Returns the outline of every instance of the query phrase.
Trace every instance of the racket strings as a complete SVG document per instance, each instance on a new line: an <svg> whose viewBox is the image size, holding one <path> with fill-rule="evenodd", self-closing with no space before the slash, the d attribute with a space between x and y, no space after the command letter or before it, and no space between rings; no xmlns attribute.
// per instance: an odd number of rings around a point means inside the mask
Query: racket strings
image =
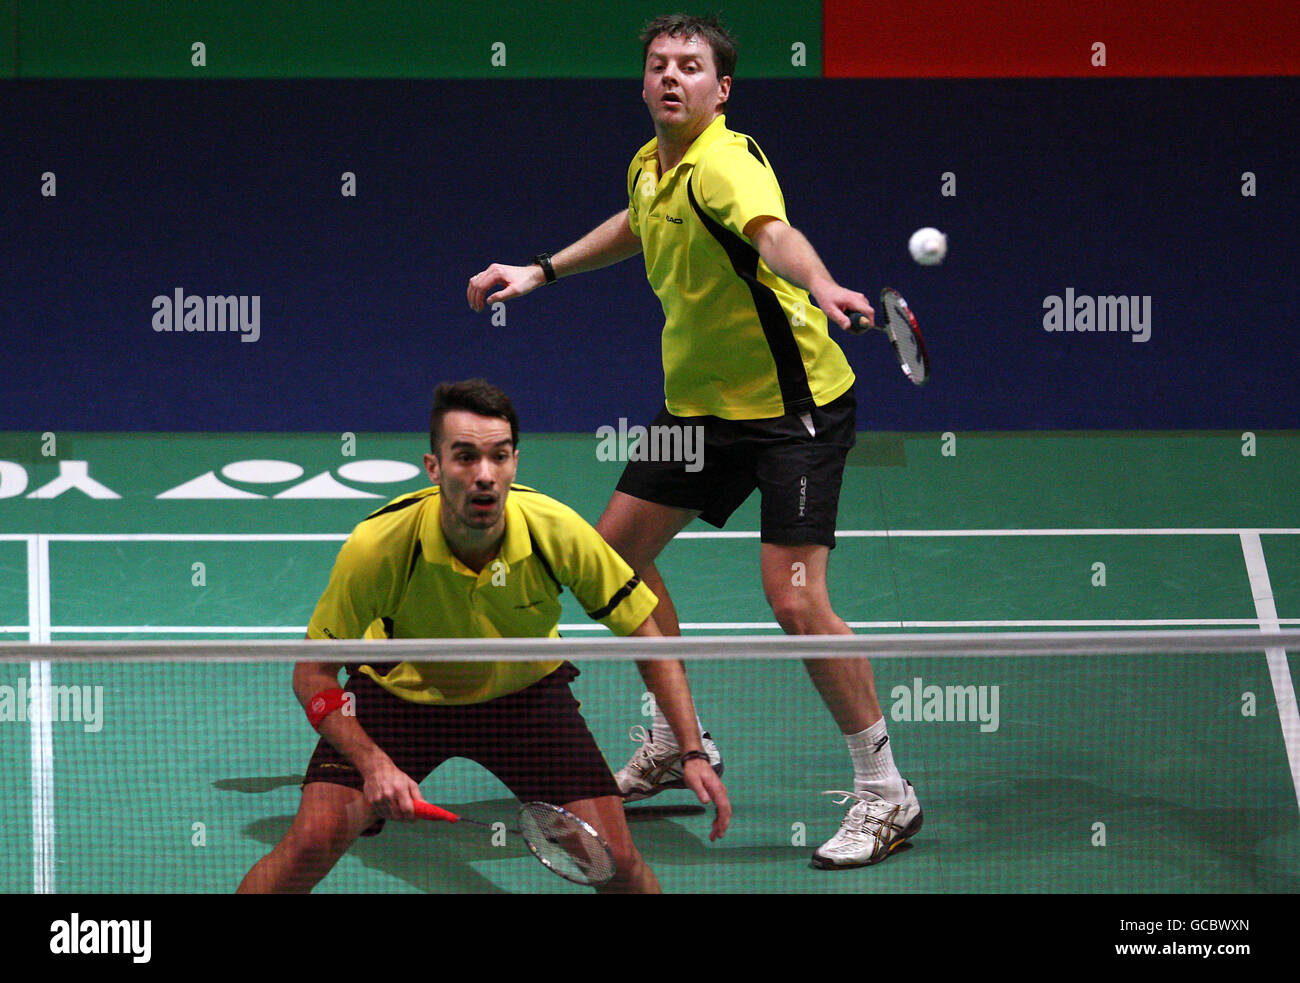
<svg viewBox="0 0 1300 983"><path fill-rule="evenodd" d="M924 382L928 373L928 359L905 307L897 296L892 295L882 299L886 330L893 344L903 371L916 383Z"/></svg>
<svg viewBox="0 0 1300 983"><path fill-rule="evenodd" d="M581 883L600 884L612 879L615 872L614 861L607 847L582 821L569 814L542 803L526 803L520 812L520 832L541 861L563 876Z"/></svg>

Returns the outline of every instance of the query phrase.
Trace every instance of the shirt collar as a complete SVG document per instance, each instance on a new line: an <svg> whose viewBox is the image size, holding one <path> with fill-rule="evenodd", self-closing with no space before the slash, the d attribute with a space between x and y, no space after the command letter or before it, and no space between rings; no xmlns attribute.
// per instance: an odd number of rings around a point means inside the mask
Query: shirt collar
<svg viewBox="0 0 1300 983"><path fill-rule="evenodd" d="M687 164L694 166L705 149L724 136L726 132L726 114L719 114L695 139L677 166ZM640 155L643 168L652 165L654 173L658 174L657 137L644 146Z"/></svg>
<svg viewBox="0 0 1300 983"><path fill-rule="evenodd" d="M428 496L420 525L421 554L426 562L449 566L454 570L467 576L481 576L485 573L491 574L491 565L477 575L457 558L450 549L440 522L441 494ZM506 564L507 571L532 553L532 543L525 516L515 500L515 493L511 491L507 494L505 502L505 534L496 558Z"/></svg>

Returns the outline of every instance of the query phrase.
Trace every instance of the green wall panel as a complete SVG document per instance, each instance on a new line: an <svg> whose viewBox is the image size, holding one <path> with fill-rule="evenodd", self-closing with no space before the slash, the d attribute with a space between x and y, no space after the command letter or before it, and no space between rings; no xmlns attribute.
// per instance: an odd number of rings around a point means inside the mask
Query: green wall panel
<svg viewBox="0 0 1300 983"><path fill-rule="evenodd" d="M151 0L0 0L0 10L21 7L17 70L22 77L376 77L629 77L639 73L640 55L636 34L646 19L679 6L660 2L537 2L533 0L503 0L490 4L423 0L256 2L249 0L188 0L182 3ZM753 0L717 10L741 43L740 77L814 77L821 74L821 5L811 0ZM193 65L195 42L205 45L206 66ZM13 74L13 16L9 16L10 50L7 74Z"/></svg>
<svg viewBox="0 0 1300 983"><path fill-rule="evenodd" d="M18 0L0 0L0 77L13 77L17 72Z"/></svg>

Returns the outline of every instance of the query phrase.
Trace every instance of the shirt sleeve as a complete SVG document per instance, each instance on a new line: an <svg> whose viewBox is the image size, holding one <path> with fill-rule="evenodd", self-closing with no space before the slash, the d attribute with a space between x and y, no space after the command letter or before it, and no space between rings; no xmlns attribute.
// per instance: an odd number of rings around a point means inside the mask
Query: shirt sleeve
<svg viewBox="0 0 1300 983"><path fill-rule="evenodd" d="M317 604L308 625L307 636L314 639L363 638L367 628L385 614L393 582L391 565L354 532L343 545L332 569L328 584Z"/></svg>
<svg viewBox="0 0 1300 983"><path fill-rule="evenodd" d="M760 160L761 151L751 150L741 145L728 144L709 151L697 165L694 174L702 206L730 231L742 236L747 225L755 218L768 216L788 223L783 197L773 171L764 160Z"/></svg>
<svg viewBox="0 0 1300 983"><path fill-rule="evenodd" d="M557 578L569 588L591 618L605 625L617 635L628 635L642 624L658 604L658 599L650 588L642 582L620 555L584 520L574 511L563 529L563 542L555 554L560 558L556 571Z"/></svg>

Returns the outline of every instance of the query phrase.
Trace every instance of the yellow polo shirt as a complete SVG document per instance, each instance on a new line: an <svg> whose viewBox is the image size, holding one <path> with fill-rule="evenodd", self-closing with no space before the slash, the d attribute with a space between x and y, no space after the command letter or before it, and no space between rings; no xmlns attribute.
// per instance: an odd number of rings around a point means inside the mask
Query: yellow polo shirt
<svg viewBox="0 0 1300 983"><path fill-rule="evenodd" d="M561 585L569 587L591 617L623 636L640 626L658 603L654 594L588 523L564 504L525 486L512 485L505 502L505 535L496 558L477 574L451 554L439 520L440 490L434 487L399 497L361 522L343 545L307 628L309 638L425 638L558 637ZM478 703L521 690L559 668L563 658L539 662L428 662L358 667L361 672L398 697L418 703L452 705Z"/></svg>
<svg viewBox="0 0 1300 983"><path fill-rule="evenodd" d="M759 419L804 412L834 399L852 387L854 376L845 355L829 335L825 314L813 304L807 292L774 275L743 232L753 218L768 216L787 222L783 196L768 161L751 137L728 130L721 114L700 134L677 165L661 176L655 138L639 150L628 168L629 225L641 240L647 275L666 315L662 344L667 409L678 416L712 415L728 419Z"/></svg>

